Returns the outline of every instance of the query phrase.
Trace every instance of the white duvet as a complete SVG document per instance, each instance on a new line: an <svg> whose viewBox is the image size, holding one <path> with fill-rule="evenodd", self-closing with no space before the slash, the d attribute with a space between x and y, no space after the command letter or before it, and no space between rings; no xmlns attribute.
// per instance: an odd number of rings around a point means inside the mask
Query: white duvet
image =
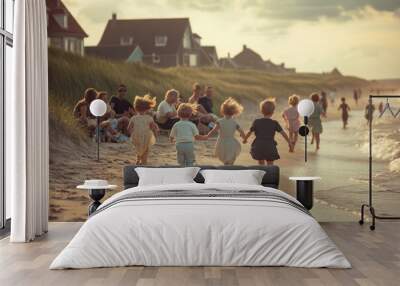
<svg viewBox="0 0 400 286"><path fill-rule="evenodd" d="M106 267L135 265L156 266L280 266L350 268L350 264L314 218L290 205L257 199L233 198L187 198L183 199L169 198L122 202L105 209L87 220L72 240L51 264L50 269ZM292 197L278 190L259 186L222 184L184 184L131 188L117 194L105 201L101 207L131 192L175 190L203 190L211 187L220 190L260 190L285 196L295 201Z"/></svg>

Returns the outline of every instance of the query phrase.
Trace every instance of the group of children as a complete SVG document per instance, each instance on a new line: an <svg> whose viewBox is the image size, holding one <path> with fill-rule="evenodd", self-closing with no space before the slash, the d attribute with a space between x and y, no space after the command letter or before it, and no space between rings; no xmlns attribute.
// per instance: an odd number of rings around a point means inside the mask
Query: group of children
<svg viewBox="0 0 400 286"><path fill-rule="evenodd" d="M241 150L241 144L235 137L236 132L238 132L243 141L245 145L250 137L253 133L255 137L251 147L251 156L261 164L266 164L271 165L275 160L280 159L277 148L277 144L274 138L276 133L280 133L287 142L290 151L293 151L295 141L293 137L298 135L291 134L291 137L288 136L279 123L271 118L275 110L275 104L274 100L265 100L260 103L260 111L262 114L262 118L256 119L247 133L238 125L235 119L243 110L243 106L232 98L228 98L221 104L220 111L223 117L217 120L215 125L211 131L205 135L200 135L196 125L190 119L195 111L195 106L188 103L181 103L177 110L178 116L180 120L174 124L170 132L170 141L175 143L176 147L178 163L183 166L192 166L195 162L194 142L197 140L207 140L218 132L218 136L215 148L215 155L224 165L233 165ZM158 132L158 127L149 112L156 104L156 100L148 95L143 96L136 96L134 102L134 107L137 113L130 120L128 127L137 156L137 165L146 165L150 147L156 142L155 138ZM287 119L290 125L291 119Z"/></svg>

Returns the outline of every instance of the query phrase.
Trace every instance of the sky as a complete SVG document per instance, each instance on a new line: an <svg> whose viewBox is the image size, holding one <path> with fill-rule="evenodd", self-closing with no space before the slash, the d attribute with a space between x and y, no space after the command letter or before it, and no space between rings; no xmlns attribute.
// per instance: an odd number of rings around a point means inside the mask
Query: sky
<svg viewBox="0 0 400 286"><path fill-rule="evenodd" d="M119 19L150 18L189 17L193 31L201 35L203 45L216 45L219 57L226 57L228 52L233 56L240 52L244 44L260 54L265 60L270 59L276 63L285 62L286 66L293 67L302 72L327 72L336 67L344 74L358 76L369 79L400 78L400 0L152 0L65 0L63 1L89 35L84 45L97 45L106 24L114 11Z"/></svg>

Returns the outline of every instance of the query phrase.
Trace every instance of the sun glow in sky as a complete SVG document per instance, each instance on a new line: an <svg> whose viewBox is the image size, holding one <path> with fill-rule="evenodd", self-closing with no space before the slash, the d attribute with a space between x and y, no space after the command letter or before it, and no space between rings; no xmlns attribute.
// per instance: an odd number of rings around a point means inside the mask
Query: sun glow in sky
<svg viewBox="0 0 400 286"><path fill-rule="evenodd" d="M295 67L302 72L318 72L329 71L337 66L345 75L354 75L370 79L391 78L400 78L400 0L231 0L155 0L151 1L137 0L65 0L63 1L89 35L85 42L86 45L97 45L104 28L114 11L119 19L173 17L190 17L192 30L202 36L202 45L216 45L219 57L225 57L229 51L233 56L239 52L244 44L256 51L265 59L270 59L276 63L285 62L287 67Z"/></svg>

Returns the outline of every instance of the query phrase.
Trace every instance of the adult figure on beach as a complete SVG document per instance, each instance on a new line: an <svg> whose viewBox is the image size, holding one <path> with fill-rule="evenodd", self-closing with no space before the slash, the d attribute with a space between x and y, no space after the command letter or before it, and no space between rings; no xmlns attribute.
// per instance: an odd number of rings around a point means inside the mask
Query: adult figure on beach
<svg viewBox="0 0 400 286"><path fill-rule="evenodd" d="M353 91L353 98L355 102L356 106L358 103L358 98L359 100L358 91L359 90L355 89Z"/></svg>
<svg viewBox="0 0 400 286"><path fill-rule="evenodd" d="M371 122L372 124L373 119L373 115L375 110L375 105L371 103L368 103L365 108L365 115L364 115L367 121L368 126Z"/></svg>
<svg viewBox="0 0 400 286"><path fill-rule="evenodd" d="M198 99L198 104L199 104L204 108L207 113L212 114L213 112L213 90L212 86L207 86L205 90L205 94Z"/></svg>
<svg viewBox="0 0 400 286"><path fill-rule="evenodd" d="M199 100L202 96L202 89L199 83L194 83L192 87L192 94L189 98L188 103L191 104L196 105L196 111L201 114L208 114L207 110L199 103Z"/></svg>
<svg viewBox="0 0 400 286"><path fill-rule="evenodd" d="M160 102L157 109L156 116L156 122L161 129L170 130L176 122L180 121L179 120L177 113L176 104L177 106L179 96L179 92L175 89L171 89L166 92L164 100Z"/></svg>
<svg viewBox="0 0 400 286"><path fill-rule="evenodd" d="M107 106L107 110L104 116L100 118L100 130L102 135L101 140L107 142L112 142L119 143L127 141L129 137L129 133L127 127L129 122L129 118L125 116L119 118L115 118L115 111L111 107L108 101L108 92L102 91L97 93L97 99L101 99L105 102Z"/></svg>
<svg viewBox="0 0 400 286"><path fill-rule="evenodd" d="M92 101L96 99L97 95L97 91L93 88L89 88L85 90L83 98L77 102L73 110L73 114L74 116L78 121L81 125L88 129L89 133L89 135L92 135L95 130L96 126L96 121L95 116L92 115L89 108Z"/></svg>
<svg viewBox="0 0 400 286"><path fill-rule="evenodd" d="M130 118L135 113L132 104L125 98L127 93L127 88L124 84L120 84L117 91L118 92L117 96L113 96L110 101L110 105L113 110L114 110L116 119L117 118L126 117Z"/></svg>
<svg viewBox="0 0 400 286"><path fill-rule="evenodd" d="M309 126L311 127L312 137L311 144L314 144L314 140L315 140L316 146L316 150L320 150L320 135L323 131L321 116L325 116L324 110L323 109L320 103L320 97L318 93L314 93L310 95L310 99L313 101L314 105L314 110L313 114L309 117Z"/></svg>
<svg viewBox="0 0 400 286"><path fill-rule="evenodd" d="M196 113L192 116L191 121L195 123L197 126L200 132L200 134L207 134L215 125L215 123L218 118L217 116L211 113L208 113L206 109L200 104L199 100L203 97L202 90L200 84L196 83L194 84L193 85L192 92L192 96L189 98L188 103L196 106ZM211 110L212 112L212 107Z"/></svg>
<svg viewBox="0 0 400 286"><path fill-rule="evenodd" d="M300 127L301 124L300 119L300 114L298 113L297 106L299 102L299 96L295 95L290 96L288 100L289 107L286 108L282 114L282 116L285 120L286 126L289 132L289 141L291 142L292 146L291 152L294 151L294 148L298 138L298 131Z"/></svg>
<svg viewBox="0 0 400 286"><path fill-rule="evenodd" d="M109 102L108 97L108 93L105 91L101 91L97 93L97 95L96 99L100 99L104 101L105 102L107 107L106 112L100 120L102 121L110 119L115 117L115 112L112 108Z"/></svg>

